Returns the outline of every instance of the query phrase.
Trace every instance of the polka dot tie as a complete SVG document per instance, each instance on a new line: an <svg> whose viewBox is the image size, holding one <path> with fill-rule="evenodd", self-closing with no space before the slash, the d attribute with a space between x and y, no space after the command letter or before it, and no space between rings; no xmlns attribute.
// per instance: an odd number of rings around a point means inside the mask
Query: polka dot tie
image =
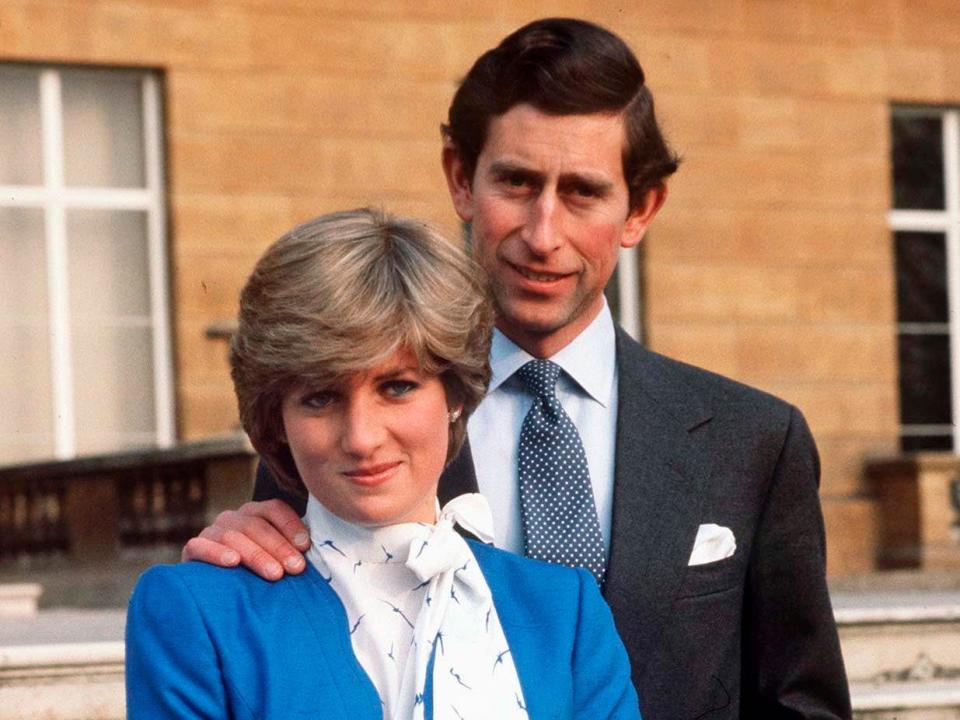
<svg viewBox="0 0 960 720"><path fill-rule="evenodd" d="M556 397L555 388L562 368L547 360L531 360L518 370L517 375L535 399L522 424L519 446L519 474L521 518L527 556L534 558L575 567L586 567L601 584L605 571L605 552L584 450L578 431Z"/></svg>

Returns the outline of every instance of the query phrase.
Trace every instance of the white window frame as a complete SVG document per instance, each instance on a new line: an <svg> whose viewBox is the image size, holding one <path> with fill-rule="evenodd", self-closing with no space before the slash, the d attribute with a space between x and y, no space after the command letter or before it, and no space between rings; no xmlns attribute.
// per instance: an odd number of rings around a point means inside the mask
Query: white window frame
<svg viewBox="0 0 960 720"><path fill-rule="evenodd" d="M0 185L0 206L41 209L44 215L52 394L54 425L54 455L57 460L76 457L76 438L70 314L70 295L67 247L66 214L68 209L138 210L146 214L149 263L155 410L155 433L144 439L161 447L171 446L175 440L175 408L170 330L166 239L167 235L164 189L160 83L155 74L147 71L128 71L140 79L143 104L143 138L146 188L67 187L64 180L65 172L61 69L46 66L39 71L40 109L42 132L43 185L38 186ZM114 73L129 72L110 69Z"/></svg>
<svg viewBox="0 0 960 720"><path fill-rule="evenodd" d="M960 452L960 425L957 420L960 413L960 109L920 107L913 108L897 107L894 112L899 115L913 114L925 117L939 117L942 121L942 151L944 167L945 210L890 210L888 220L892 232L903 231L935 232L944 234L947 264L948 323L907 323L898 323L898 335L904 331L914 334L941 334L946 330L949 334L952 425L900 425L901 436L926 436L952 434L954 452Z"/></svg>
<svg viewBox="0 0 960 720"><path fill-rule="evenodd" d="M635 340L641 341L641 301L639 289L639 257L638 246L621 249L617 267L617 277L619 300L618 321L622 328Z"/></svg>

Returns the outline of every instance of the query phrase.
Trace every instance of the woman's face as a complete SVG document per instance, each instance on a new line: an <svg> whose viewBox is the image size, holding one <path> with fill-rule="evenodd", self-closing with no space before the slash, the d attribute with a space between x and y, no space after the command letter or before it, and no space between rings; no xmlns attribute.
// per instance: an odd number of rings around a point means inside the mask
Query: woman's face
<svg viewBox="0 0 960 720"><path fill-rule="evenodd" d="M296 388L283 399L282 413L286 439L297 468L309 492L330 511L344 520L371 527L406 522L434 522L437 484L446 460L449 434L448 408L443 384L437 376L423 374L410 352L399 352L388 360L365 373L357 373L330 387L317 388L306 386Z"/></svg>

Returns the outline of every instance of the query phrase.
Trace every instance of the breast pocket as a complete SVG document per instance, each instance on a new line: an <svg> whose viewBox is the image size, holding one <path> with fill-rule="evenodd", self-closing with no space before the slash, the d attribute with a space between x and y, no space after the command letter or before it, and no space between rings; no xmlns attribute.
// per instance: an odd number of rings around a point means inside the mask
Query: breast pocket
<svg viewBox="0 0 960 720"><path fill-rule="evenodd" d="M680 599L712 594L733 588L743 584L744 570L739 557L735 556L707 564L690 566L686 570L679 595Z"/></svg>

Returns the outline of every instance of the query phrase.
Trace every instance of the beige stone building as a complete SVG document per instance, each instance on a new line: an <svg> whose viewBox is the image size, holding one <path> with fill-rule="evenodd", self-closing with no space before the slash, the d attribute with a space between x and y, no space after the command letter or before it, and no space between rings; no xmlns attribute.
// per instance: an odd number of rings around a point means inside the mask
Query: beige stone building
<svg viewBox="0 0 960 720"><path fill-rule="evenodd" d="M960 106L960 4L951 0L577 0L456 3L424 0L0 0L0 408L0 458L4 464L208 436L237 425L223 341L208 337L210 327L234 316L237 292L261 250L284 229L321 212L370 203L428 218L457 233L440 170L438 130L454 88L477 55L524 22L546 14L582 16L608 26L631 43L647 73L667 135L684 160L640 256L625 257L619 295L650 348L761 387L800 405L821 449L831 573L860 572L874 567L877 504L864 480L864 457L918 447L952 447L950 340L960 282L957 118L952 108ZM897 265L932 272L934 314L898 318ZM940 197L916 200L894 192L893 137L899 137L904 183L917 178L929 153L942 160ZM905 384L904 406L916 409L901 424L899 367L932 379L925 391ZM926 232L931 246L909 242ZM917 350L910 338L931 341Z"/></svg>

